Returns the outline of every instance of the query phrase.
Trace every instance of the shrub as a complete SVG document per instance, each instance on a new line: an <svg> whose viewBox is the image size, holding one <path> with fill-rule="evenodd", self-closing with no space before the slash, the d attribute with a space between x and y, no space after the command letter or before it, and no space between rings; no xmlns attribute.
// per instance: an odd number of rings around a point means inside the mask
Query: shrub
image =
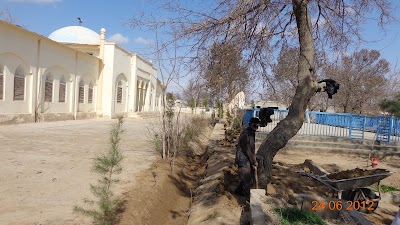
<svg viewBox="0 0 400 225"><path fill-rule="evenodd" d="M150 141L153 145L155 150L160 154L162 154L162 139L160 135L156 133L155 133Z"/></svg>
<svg viewBox="0 0 400 225"><path fill-rule="evenodd" d="M232 120L233 119L232 116L228 110L226 113L228 126L231 126Z"/></svg>
<svg viewBox="0 0 400 225"><path fill-rule="evenodd" d="M322 225L327 225L327 223L322 219L321 215L316 212L306 211L301 210L296 208L277 208L273 211L279 215L281 224L284 225L313 225L317 224Z"/></svg>
<svg viewBox="0 0 400 225"><path fill-rule="evenodd" d="M116 224L118 219L118 213L122 207L122 201L114 196L111 188L120 181L114 177L116 174L120 174L122 170L121 163L123 156L120 149L120 141L121 139L123 120L121 116L113 126L110 132L110 147L107 152L98 156L94 160L93 171L101 176L100 177L96 185L90 185L90 190L97 199L96 201L84 199L84 202L88 207L74 206L74 212L80 213L93 219L94 224L109 225Z"/></svg>
<svg viewBox="0 0 400 225"><path fill-rule="evenodd" d="M382 184L384 185L381 185L381 192L384 193L391 192L400 191L400 188L394 187L395 186L386 185ZM376 192L378 192L378 184L374 184L370 186L370 189Z"/></svg>
<svg viewBox="0 0 400 225"><path fill-rule="evenodd" d="M231 126L234 131L239 131L241 128L241 119L240 119L236 117L235 117L232 122L232 125Z"/></svg>

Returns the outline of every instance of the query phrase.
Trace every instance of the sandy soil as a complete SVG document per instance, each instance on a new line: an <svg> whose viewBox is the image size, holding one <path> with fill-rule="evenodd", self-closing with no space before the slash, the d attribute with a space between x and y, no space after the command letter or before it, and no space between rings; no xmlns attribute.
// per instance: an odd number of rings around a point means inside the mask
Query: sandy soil
<svg viewBox="0 0 400 225"><path fill-rule="evenodd" d="M93 198L88 185L96 181L97 175L91 172L92 158L107 149L110 127L116 120L102 119L93 120L68 121L53 122L0 126L1 157L0 189L1 202L0 209L0 224L5 225L13 224L24 225L31 224L55 225L90 224L90 220L72 211L73 206L81 204L84 198ZM121 182L116 191L117 195L123 193L136 183L136 176L149 168L157 157L147 141L146 134L147 121L138 118L136 119L126 119L124 126L126 132L123 136L121 148L125 157L123 161L123 173L119 176Z"/></svg>
<svg viewBox="0 0 400 225"><path fill-rule="evenodd" d="M147 171L141 178L141 182L126 196L128 206L124 212L121 224L202 224L236 224L245 225L249 224L249 204L245 198L232 194L238 183L237 169L234 164L234 142L228 143L215 140L209 142L208 150L204 156L196 160L182 159L178 165L178 176L171 177L168 170L169 166L168 162L161 161L156 164L160 169ZM313 179L298 175L293 168L303 163L305 159L310 159L330 172L333 172L365 166L367 157L344 154L332 154L324 152L293 151L282 151L277 154L273 168L273 184L277 190L276 197L290 203L294 199L290 196L295 193L305 193L323 196L330 195L331 190ZM374 225L387 224L393 219L399 207L390 203L386 200L382 200L378 208L374 213L365 215ZM380 162L379 167L388 169L397 173L382 181L382 183L398 187L400 169L398 165L398 159L388 159ZM215 129L221 129L217 135L220 141L223 137L223 127L219 126ZM157 179L153 179L154 171L157 171Z"/></svg>
<svg viewBox="0 0 400 225"><path fill-rule="evenodd" d="M201 178L203 177L207 163L208 155L205 151L208 143L208 139L212 131L212 126L204 128L201 135L190 143L193 149L189 151L181 150L174 161L173 171L171 170L172 166L172 159L160 159L155 162L150 169L137 176L137 181L123 197L126 202L124 210L121 217L120 225L131 225L135 224L148 225L172 225L187 224L187 221L192 212L192 208L195 200L195 189L199 186ZM195 148L198 151L191 151Z"/></svg>
<svg viewBox="0 0 400 225"><path fill-rule="evenodd" d="M96 176L90 172L91 159L107 146L108 132L113 120L93 120L30 124L0 127L0 140L2 144L2 157L0 161L3 170L0 176L0 193L3 203L0 207L0 224L90 224L90 220L72 212L72 206L81 203L83 198L92 196L89 190L89 184L95 181ZM146 120L130 119L125 122L126 133L121 146L125 156L122 182L117 191L125 201L125 206L120 223L125 225L136 224L162 225L197 224L249 224L249 208L245 198L232 194L238 183L237 170L234 164L234 149L231 144L223 145L216 140L212 141L204 155L183 154L176 159L173 176L171 176L170 160L159 160L147 141L145 135ZM289 201L292 193L312 192L316 194L326 194L327 189L318 185L316 181L302 177L287 168L303 163L305 159L310 159L331 172L365 166L366 157L344 154L334 154L319 152L293 151L280 151L275 158L274 173L274 180L279 198ZM366 216L376 224L387 224L394 216L398 207L383 201L375 213ZM381 182L400 188L400 169L397 159L388 159L379 163L379 167L388 169L396 173ZM223 127L219 125L216 138L223 139ZM206 139L197 145L198 150L205 146ZM208 138L212 130L210 129L203 134Z"/></svg>

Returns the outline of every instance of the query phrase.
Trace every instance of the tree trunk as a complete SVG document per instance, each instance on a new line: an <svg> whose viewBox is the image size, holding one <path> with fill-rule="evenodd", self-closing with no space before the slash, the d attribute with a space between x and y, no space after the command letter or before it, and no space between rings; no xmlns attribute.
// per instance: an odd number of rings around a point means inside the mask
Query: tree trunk
<svg viewBox="0 0 400 225"><path fill-rule="evenodd" d="M162 93L162 102L163 110L161 115L162 119L162 158L165 159L166 155L166 147L167 149L166 142L167 136L166 119L166 103L167 105L166 96L166 92L165 88L163 88Z"/></svg>
<svg viewBox="0 0 400 225"><path fill-rule="evenodd" d="M303 126L305 111L310 100L317 90L318 86L317 82L315 80L315 54L313 37L312 32L311 18L308 11L307 0L292 0L293 9L296 19L299 37L300 49L300 54L297 74L299 79L296 91L291 103L287 117L280 122L278 124L264 140L259 148L257 155L262 156L264 168L263 169L263 175L267 184L271 182L272 177L271 173L273 159L277 152L284 147L287 143L298 131Z"/></svg>

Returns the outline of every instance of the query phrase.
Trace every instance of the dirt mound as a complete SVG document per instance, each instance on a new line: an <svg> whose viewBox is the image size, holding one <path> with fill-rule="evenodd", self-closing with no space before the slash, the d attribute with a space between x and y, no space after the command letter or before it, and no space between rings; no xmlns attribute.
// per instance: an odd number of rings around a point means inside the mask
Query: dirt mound
<svg viewBox="0 0 400 225"><path fill-rule="evenodd" d="M241 131L240 130L228 129L224 126L224 138L219 140L216 140L216 142L218 146L227 147L235 147L238 141L239 140L237 140L239 136Z"/></svg>
<svg viewBox="0 0 400 225"><path fill-rule="evenodd" d="M294 165L289 168L291 171L296 172L300 172L311 173L311 170L310 169L306 164L302 163L300 164Z"/></svg>
<svg viewBox="0 0 400 225"><path fill-rule="evenodd" d="M327 177L333 180L337 180L354 178L366 176L369 176L379 174L386 173L389 171L382 169L367 170L363 169L357 168L355 169L342 171L340 172L328 175Z"/></svg>
<svg viewBox="0 0 400 225"><path fill-rule="evenodd" d="M313 179L305 177L298 173L297 171L306 172L310 172L310 170L304 163L291 166L285 165L286 164L280 165L274 162L272 169L272 179L271 183L276 190L276 194L271 196L284 200L290 204L294 204L295 198L292 196L295 194L306 194L324 196L329 196L331 192L328 187Z"/></svg>

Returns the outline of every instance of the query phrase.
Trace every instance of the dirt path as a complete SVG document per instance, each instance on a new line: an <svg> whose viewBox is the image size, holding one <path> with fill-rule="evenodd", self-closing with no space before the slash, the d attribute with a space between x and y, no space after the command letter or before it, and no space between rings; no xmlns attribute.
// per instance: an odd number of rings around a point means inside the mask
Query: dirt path
<svg viewBox="0 0 400 225"><path fill-rule="evenodd" d="M194 192L204 174L206 165L207 155L199 155L193 154L183 151L179 152L174 164L174 172L171 176L171 160L161 159L157 160L152 167L136 177L137 182L124 194L125 206L119 225L131 225L135 224L146 225L182 225L187 224L188 217L193 213L192 208L193 204L196 200ZM202 136L195 141L191 142L191 146L196 148L198 153L204 153L208 143L208 138L212 131L212 126L204 128Z"/></svg>
<svg viewBox="0 0 400 225"><path fill-rule="evenodd" d="M92 198L88 185L95 182L96 174L91 173L92 158L107 148L110 128L114 120L104 119L95 119L93 120L66 121L0 126L1 157L0 189L1 202L0 209L0 224L4 225L13 224L23 225L34 224L53 225L91 224L89 219L77 214L72 211L74 205L82 203L83 198ZM147 121L139 119L126 119L124 126L126 132L123 136L121 146L124 155L123 166L123 171L120 176L121 182L116 193L122 193L135 184L135 176L150 168L157 156L147 141L146 134Z"/></svg>

